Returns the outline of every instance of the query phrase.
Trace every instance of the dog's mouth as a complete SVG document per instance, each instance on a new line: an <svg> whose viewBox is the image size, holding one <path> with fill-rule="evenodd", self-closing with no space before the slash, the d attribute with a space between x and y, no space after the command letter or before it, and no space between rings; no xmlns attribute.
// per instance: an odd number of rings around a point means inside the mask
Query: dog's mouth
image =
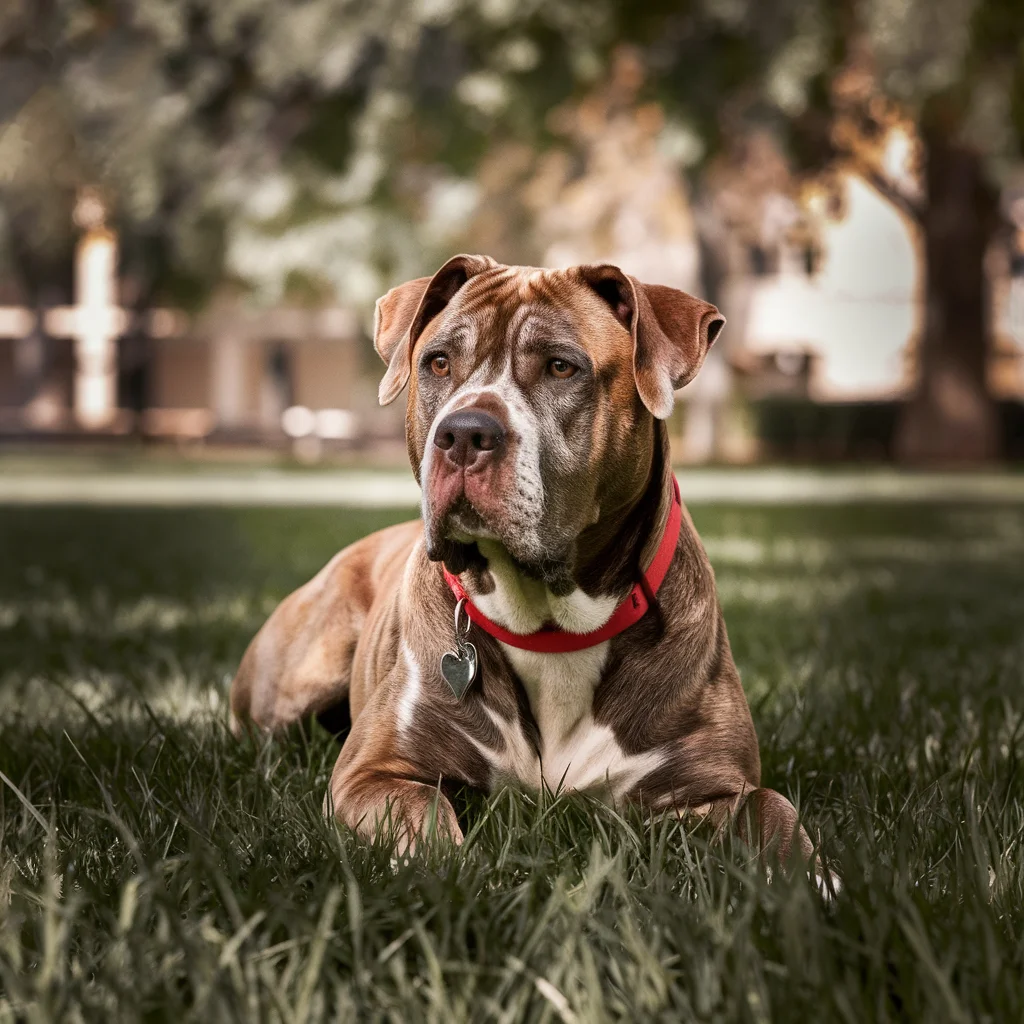
<svg viewBox="0 0 1024 1024"><path fill-rule="evenodd" d="M490 557L498 556L522 576L544 583L555 593L569 593L577 586L572 574L571 551L553 554L522 551L479 511L465 495L461 495L441 517L428 518L426 526L427 556L433 561L442 561L449 571L457 575L471 568L482 570L488 567Z"/></svg>
<svg viewBox="0 0 1024 1024"><path fill-rule="evenodd" d="M463 493L453 504L445 517L445 534L451 540L468 543L474 542L478 539L492 539L497 537L497 533L484 516Z"/></svg>
<svg viewBox="0 0 1024 1024"><path fill-rule="evenodd" d="M425 516L427 552L429 559L436 561L444 561L452 572L461 572L456 566L465 561L465 556L459 554L460 550L475 548L479 539L497 539L497 534L485 517L464 494L460 494L447 508L440 512L429 513Z"/></svg>

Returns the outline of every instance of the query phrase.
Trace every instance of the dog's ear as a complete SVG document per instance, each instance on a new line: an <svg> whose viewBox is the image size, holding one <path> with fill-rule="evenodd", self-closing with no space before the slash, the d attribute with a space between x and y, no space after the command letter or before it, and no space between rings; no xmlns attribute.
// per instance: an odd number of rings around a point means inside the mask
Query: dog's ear
<svg viewBox="0 0 1024 1024"><path fill-rule="evenodd" d="M412 352L417 339L429 322L442 312L458 291L471 277L498 264L487 256L458 255L449 260L431 277L419 278L396 287L377 300L374 321L374 348L389 366L379 386L379 401L381 405L390 404L404 388L410 376Z"/></svg>
<svg viewBox="0 0 1024 1024"><path fill-rule="evenodd" d="M633 367L638 392L645 406L658 419L668 419L674 405L674 392L693 379L726 321L715 306L680 290L665 286L643 284L612 265L592 265L578 268L582 280L608 304L616 318L631 333L633 340Z"/></svg>

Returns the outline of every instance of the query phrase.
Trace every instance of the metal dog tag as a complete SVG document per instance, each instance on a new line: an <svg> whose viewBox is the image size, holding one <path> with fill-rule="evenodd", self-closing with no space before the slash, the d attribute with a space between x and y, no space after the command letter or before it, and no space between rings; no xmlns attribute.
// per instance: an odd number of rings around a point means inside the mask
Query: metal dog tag
<svg viewBox="0 0 1024 1024"><path fill-rule="evenodd" d="M458 600L455 611L456 650L447 652L442 656L440 664L441 674L457 699L461 700L477 676L478 668L478 658L475 646L466 640L471 626L467 614L465 626L460 628L460 614L464 611L465 599Z"/></svg>
<svg viewBox="0 0 1024 1024"><path fill-rule="evenodd" d="M441 660L441 673L456 697L460 701L476 677L478 664L476 649L472 643L466 642L461 644L459 650L445 653Z"/></svg>

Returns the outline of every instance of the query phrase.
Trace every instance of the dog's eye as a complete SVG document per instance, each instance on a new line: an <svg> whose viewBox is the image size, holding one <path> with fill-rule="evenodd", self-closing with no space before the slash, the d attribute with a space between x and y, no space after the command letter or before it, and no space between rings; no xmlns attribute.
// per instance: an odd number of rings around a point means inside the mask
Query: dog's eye
<svg viewBox="0 0 1024 1024"><path fill-rule="evenodd" d="M438 354L433 356L430 362L430 367L433 374L440 377L445 377L449 375L450 371L450 366L448 357L443 354Z"/></svg>
<svg viewBox="0 0 1024 1024"><path fill-rule="evenodd" d="M574 365L562 359L554 358L549 361L547 367L548 372L553 376L559 379L566 379L571 377L576 373L578 368Z"/></svg>

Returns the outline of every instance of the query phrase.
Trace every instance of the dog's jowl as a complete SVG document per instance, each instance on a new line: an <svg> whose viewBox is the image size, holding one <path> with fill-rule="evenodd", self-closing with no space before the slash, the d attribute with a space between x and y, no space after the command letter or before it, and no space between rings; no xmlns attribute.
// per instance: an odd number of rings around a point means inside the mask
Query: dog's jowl
<svg viewBox="0 0 1024 1024"><path fill-rule="evenodd" d="M714 575L671 474L666 427L676 392L696 374L725 321L714 306L670 287L643 284L607 264L556 270L501 266L485 256L457 256L433 275L394 288L376 304L375 347L388 365L379 389L382 404L407 391L406 433L410 462L422 489L422 519L378 532L342 551L314 579L284 600L249 646L231 690L235 723L273 731L348 699L353 724L333 772L327 804L343 823L371 835L387 816L406 847L431 823L458 843L463 838L454 812L437 787L442 780L490 790L505 784L584 790L614 802L635 801L654 811L697 812L722 822L735 813L749 841L806 858L811 845L787 799L761 787L758 745L716 595Z"/></svg>

